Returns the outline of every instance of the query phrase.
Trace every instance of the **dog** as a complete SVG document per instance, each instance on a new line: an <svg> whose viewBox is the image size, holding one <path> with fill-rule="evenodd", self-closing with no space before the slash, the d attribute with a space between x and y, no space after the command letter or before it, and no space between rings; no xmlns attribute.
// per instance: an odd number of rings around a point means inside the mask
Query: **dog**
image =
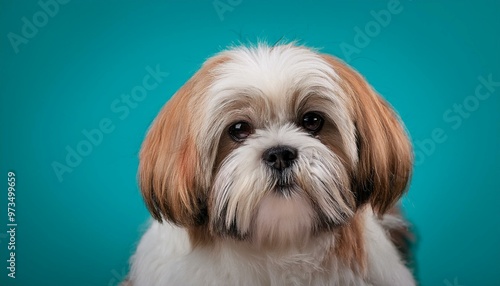
<svg viewBox="0 0 500 286"><path fill-rule="evenodd" d="M149 211L154 219L140 241L131 261L131 270L127 284L132 285L353 285L410 286L416 283L397 242L405 239L408 227L395 205L407 189L412 172L413 158L412 147L403 124L391 106L379 96L361 75L338 59L309 48L292 43L269 46L264 44L236 47L222 52L207 60L200 69L164 106L148 131L140 152L139 181L142 194Z"/></svg>

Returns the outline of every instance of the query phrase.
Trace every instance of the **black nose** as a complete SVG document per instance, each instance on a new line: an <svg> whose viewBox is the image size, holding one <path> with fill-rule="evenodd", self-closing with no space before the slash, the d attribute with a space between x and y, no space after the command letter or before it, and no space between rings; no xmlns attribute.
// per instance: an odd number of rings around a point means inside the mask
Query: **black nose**
<svg viewBox="0 0 500 286"><path fill-rule="evenodd" d="M291 166L293 162L297 157L297 149L287 146L277 146L266 150L263 154L263 159L266 164L273 168L281 171Z"/></svg>

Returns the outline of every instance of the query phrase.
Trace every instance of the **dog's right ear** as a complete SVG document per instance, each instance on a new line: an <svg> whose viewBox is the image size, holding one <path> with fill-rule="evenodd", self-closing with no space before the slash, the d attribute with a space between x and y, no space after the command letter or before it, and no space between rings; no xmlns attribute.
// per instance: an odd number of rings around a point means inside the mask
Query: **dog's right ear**
<svg viewBox="0 0 500 286"><path fill-rule="evenodd" d="M187 226L198 225L203 223L206 210L206 195L205 191L208 186L203 186L201 178L205 175L201 174L206 171L206 167L201 166L200 151L197 147L194 129L200 126L198 113L203 112L203 97L212 80L210 70L221 60L216 58L208 61L172 98L162 109L150 128L143 143L140 154L139 175L139 182L141 191L146 204L153 217L160 222L165 219L178 225Z"/></svg>

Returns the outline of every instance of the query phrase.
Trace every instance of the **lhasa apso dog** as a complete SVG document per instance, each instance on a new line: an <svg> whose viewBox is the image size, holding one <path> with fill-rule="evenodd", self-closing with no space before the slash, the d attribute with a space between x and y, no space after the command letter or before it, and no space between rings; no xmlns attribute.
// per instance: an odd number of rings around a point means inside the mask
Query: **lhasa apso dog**
<svg viewBox="0 0 500 286"><path fill-rule="evenodd" d="M159 285L342 285L360 285L401 286L416 285L395 242L406 226L394 205L406 190L412 168L412 148L404 128L395 112L358 73L339 60L304 47L289 44L273 46L240 47L225 51L209 59L193 77L177 92L161 111L150 128L141 150L139 172L140 188L148 208L155 220L142 238L132 259L128 284L140 286Z"/></svg>

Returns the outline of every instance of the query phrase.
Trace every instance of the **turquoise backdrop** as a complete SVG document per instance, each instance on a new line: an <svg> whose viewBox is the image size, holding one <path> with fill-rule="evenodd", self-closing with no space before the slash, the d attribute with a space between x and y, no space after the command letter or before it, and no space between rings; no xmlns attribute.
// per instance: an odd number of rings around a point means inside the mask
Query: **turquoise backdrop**
<svg viewBox="0 0 500 286"><path fill-rule="evenodd" d="M410 191L403 201L404 210L418 233L415 251L418 267L416 273L421 285L468 286L500 285L500 185L500 5L498 1L300 1L208 0L204 1L108 1L44 0L36 1L2 0L0 7L0 110L1 126L0 211L0 285L116 285L128 271L127 263L149 217L136 185L138 150L149 125L164 103L200 66L205 59L232 44L265 41L273 43L281 39L294 40L340 57L357 69L398 110L410 133L415 146L417 162ZM16 279L8 278L8 245L10 238L7 225L8 171L15 172Z"/></svg>

